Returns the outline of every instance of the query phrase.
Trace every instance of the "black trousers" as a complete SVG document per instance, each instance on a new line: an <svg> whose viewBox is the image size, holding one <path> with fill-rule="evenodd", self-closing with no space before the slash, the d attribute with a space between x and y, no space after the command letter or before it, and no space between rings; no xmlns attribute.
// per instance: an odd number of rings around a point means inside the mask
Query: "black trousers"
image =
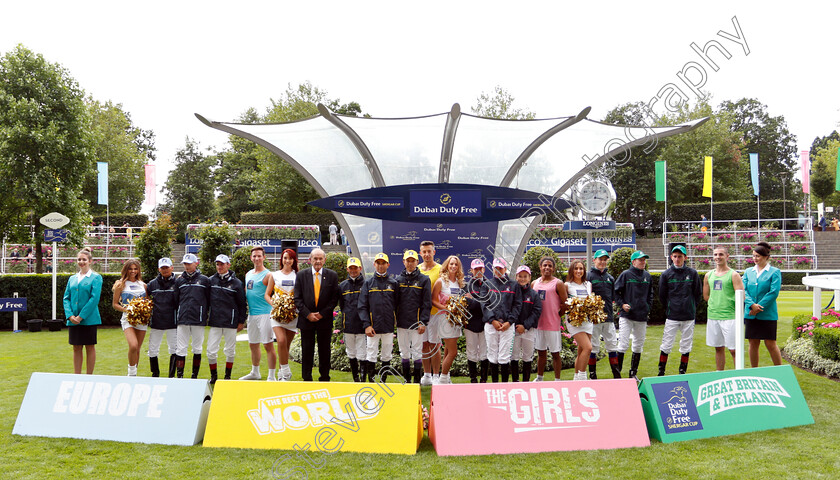
<svg viewBox="0 0 840 480"><path fill-rule="evenodd" d="M332 325L330 322L325 328L321 327L313 329L300 330L301 344L301 373L303 381L313 381L312 372L314 361L315 346L317 341L319 361L319 381L330 381L331 336L332 334Z"/></svg>

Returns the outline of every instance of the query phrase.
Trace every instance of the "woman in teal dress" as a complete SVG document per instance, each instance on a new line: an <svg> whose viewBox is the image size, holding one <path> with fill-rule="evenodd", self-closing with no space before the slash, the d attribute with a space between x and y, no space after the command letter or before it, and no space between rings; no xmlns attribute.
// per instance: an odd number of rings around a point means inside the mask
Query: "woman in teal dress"
<svg viewBox="0 0 840 480"><path fill-rule="evenodd" d="M776 342L778 315L776 300L779 294L782 280L780 269L769 265L771 247L765 242L760 242L753 248L753 258L756 265L747 269L743 279L745 290L745 336L749 341L749 355L751 367L759 367L759 348L763 339L774 365L780 365L782 361L781 354Z"/></svg>
<svg viewBox="0 0 840 480"><path fill-rule="evenodd" d="M69 342L73 347L74 356L73 361L75 373L80 375L85 354L87 358L86 369L87 374L93 374L96 359L95 346L97 342L96 326L101 324L101 320L98 307L103 281L101 275L91 270L92 256L90 250L86 247L77 253L77 261L80 271L69 279L63 298L63 303L69 334Z"/></svg>

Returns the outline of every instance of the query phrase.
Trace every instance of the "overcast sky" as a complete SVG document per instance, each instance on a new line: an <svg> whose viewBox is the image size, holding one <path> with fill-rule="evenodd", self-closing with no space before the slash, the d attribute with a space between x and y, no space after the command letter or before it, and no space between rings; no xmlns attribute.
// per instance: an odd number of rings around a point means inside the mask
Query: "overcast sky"
<svg viewBox="0 0 840 480"><path fill-rule="evenodd" d="M788 1L781 6L766 2L575 2L463 2L450 0L445 2L223 2L209 1L83 2L11 2L0 7L0 51L9 52L18 42L67 68L89 96L122 104L137 126L156 132L160 183L164 182L172 157L188 135L204 147L223 148L228 136L201 123L193 115L197 112L212 120L233 121L250 106L262 111L288 87L308 80L342 102L358 101L364 112L381 117L404 117L446 112L457 101L467 113L480 93L501 85L516 97L516 104L544 117L574 115L586 106L593 106L589 118L599 120L616 105L634 101L648 101L669 81L691 92L676 76L689 62L699 62L706 74L704 90L712 94L712 104L751 96L768 105L771 115L784 115L801 148L808 148L815 137L829 134L840 123L840 94L838 90L838 6L833 2ZM716 72L689 47L692 41L701 47L716 39L731 56L728 60L715 50L710 55L720 68ZM747 48L718 34L720 30L734 35L733 17L737 17ZM697 83L701 76L695 68L688 76Z"/></svg>

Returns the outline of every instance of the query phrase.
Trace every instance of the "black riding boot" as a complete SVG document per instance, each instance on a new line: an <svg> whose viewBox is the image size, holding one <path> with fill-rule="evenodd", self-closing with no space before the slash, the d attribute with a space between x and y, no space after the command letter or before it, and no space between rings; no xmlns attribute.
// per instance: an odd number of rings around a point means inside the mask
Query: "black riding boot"
<svg viewBox="0 0 840 480"><path fill-rule="evenodd" d="M500 364L501 370L501 381L506 384L509 380L511 366L510 362L505 364Z"/></svg>
<svg viewBox="0 0 840 480"><path fill-rule="evenodd" d="M662 352L660 352L660 358L658 368L659 366L658 376L664 376L665 374L668 357L669 354Z"/></svg>
<svg viewBox="0 0 840 480"><path fill-rule="evenodd" d="M480 366L480 383L487 383L489 364L489 360L486 359L481 361Z"/></svg>
<svg viewBox="0 0 840 480"><path fill-rule="evenodd" d="M354 358L349 360L351 370L351 374L353 379L353 381L358 383L360 381L359 374L359 360Z"/></svg>
<svg viewBox="0 0 840 480"><path fill-rule="evenodd" d="M158 357L150 357L149 360L150 367L152 375L152 377L159 377L160 373Z"/></svg>
<svg viewBox="0 0 840 480"><path fill-rule="evenodd" d="M176 365L176 374L177 378L183 378L185 365L185 357L181 356L177 356Z"/></svg>
<svg viewBox="0 0 840 480"><path fill-rule="evenodd" d="M689 357L689 354L683 354L681 357L681 361L679 367L679 374L686 374Z"/></svg>
<svg viewBox="0 0 840 480"><path fill-rule="evenodd" d="M472 361L468 361L468 369L471 383L478 383L478 366L476 362Z"/></svg>
<svg viewBox="0 0 840 480"><path fill-rule="evenodd" d="M176 364L178 359L178 355L173 354L171 355L170 356L169 368L168 377L173 379L176 375Z"/></svg>
<svg viewBox="0 0 840 480"><path fill-rule="evenodd" d="M210 380L210 384L213 385L216 383L218 377L217 370L216 368L211 368L210 371L211 376Z"/></svg>
<svg viewBox="0 0 840 480"><path fill-rule="evenodd" d="M197 379L201 364L201 354L194 354L193 357L192 373L191 378L193 379Z"/></svg>
<svg viewBox="0 0 840 480"><path fill-rule="evenodd" d="M622 369L623 369L623 365L625 353L623 352L617 352L617 356L618 362L617 367L619 374L619 376Z"/></svg>
<svg viewBox="0 0 840 480"><path fill-rule="evenodd" d="M498 383L499 379L499 365L495 363L490 363L489 367L490 373L490 377L493 383Z"/></svg>
<svg viewBox="0 0 840 480"><path fill-rule="evenodd" d="M411 374L411 362L408 358L401 361L401 373L406 383L410 383L412 379Z"/></svg>
<svg viewBox="0 0 840 480"><path fill-rule="evenodd" d="M415 360L414 364L413 379L413 383L420 384L421 379L423 375L422 360Z"/></svg>
<svg viewBox="0 0 840 480"><path fill-rule="evenodd" d="M637 373L641 357L641 353L637 353L633 352L631 358L631 364L630 369L628 375L629 378L637 378Z"/></svg>
<svg viewBox="0 0 840 480"><path fill-rule="evenodd" d="M528 362L523 361L522 376L522 382L528 382L530 381L530 377L532 366L532 362L530 361L526 361Z"/></svg>
<svg viewBox="0 0 840 480"><path fill-rule="evenodd" d="M509 368L512 382L519 382L519 361L513 361L509 364ZM503 373L504 371L504 366L503 364L502 369ZM504 372L502 377L504 378Z"/></svg>

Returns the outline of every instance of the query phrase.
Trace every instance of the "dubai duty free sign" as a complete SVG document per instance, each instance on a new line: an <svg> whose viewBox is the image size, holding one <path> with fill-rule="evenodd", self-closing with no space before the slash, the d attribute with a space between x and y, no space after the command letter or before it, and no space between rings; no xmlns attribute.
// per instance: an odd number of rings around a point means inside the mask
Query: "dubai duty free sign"
<svg viewBox="0 0 840 480"><path fill-rule="evenodd" d="M639 386L645 418L650 436L664 443L811 424L814 420L790 365L659 377L645 378Z"/></svg>

